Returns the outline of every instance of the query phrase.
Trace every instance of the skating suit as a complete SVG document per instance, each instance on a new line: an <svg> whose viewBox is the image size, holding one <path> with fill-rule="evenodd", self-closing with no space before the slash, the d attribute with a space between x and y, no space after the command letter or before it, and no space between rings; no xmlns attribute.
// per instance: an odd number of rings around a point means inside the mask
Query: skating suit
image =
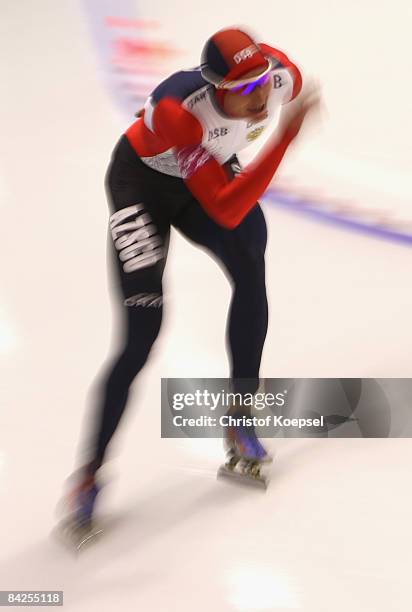
<svg viewBox="0 0 412 612"><path fill-rule="evenodd" d="M192 242L207 249L231 280L232 292L227 329L231 378L235 392L253 393L258 387L261 356L266 334L268 317L265 280L266 223L258 201L272 178L274 171L273 155L262 160L257 167L240 172L235 156L278 121L282 106L296 96L302 86L300 73L284 54L265 45L260 45L272 61L272 85L267 105L267 117L258 123L227 117L216 102L214 87L204 80L199 68L181 71L169 77L156 88L146 102L143 116L133 123L117 144L108 170L106 183L110 209L110 240L123 308L123 329L118 336L123 339L118 354L102 382L101 392L97 396L100 404L91 449L92 460L99 466L125 409L130 385L145 363L160 328L163 309L162 277L168 251L169 237L171 225ZM206 320L205 325L212 326L214 322ZM196 345L196 330L192 331Z"/></svg>

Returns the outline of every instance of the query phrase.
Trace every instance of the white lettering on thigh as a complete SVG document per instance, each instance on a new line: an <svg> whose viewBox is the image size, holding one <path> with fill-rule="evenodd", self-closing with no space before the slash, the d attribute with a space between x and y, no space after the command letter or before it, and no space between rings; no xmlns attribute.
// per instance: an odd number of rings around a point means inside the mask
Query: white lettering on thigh
<svg viewBox="0 0 412 612"><path fill-rule="evenodd" d="M164 257L163 243L161 238L158 233L157 227L153 223L149 213L145 212L143 204L139 203L120 210L113 214L110 218L110 228L115 247L119 252L119 257L123 264L123 270L127 273L135 271L139 269L151 266Z"/></svg>

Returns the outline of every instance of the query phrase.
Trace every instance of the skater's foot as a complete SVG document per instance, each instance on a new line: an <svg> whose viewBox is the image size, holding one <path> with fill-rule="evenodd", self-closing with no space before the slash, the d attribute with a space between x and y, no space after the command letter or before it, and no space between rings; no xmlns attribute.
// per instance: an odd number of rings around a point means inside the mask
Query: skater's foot
<svg viewBox="0 0 412 612"><path fill-rule="evenodd" d="M260 463L272 462L272 458L263 446L257 437L253 425L249 426L245 425L238 425L236 426L231 426L227 428L225 439L225 447L228 454L230 456Z"/></svg>
<svg viewBox="0 0 412 612"><path fill-rule="evenodd" d="M97 525L94 517L95 503L101 487L96 481L96 476L88 470L87 466L79 470L69 478L69 485L70 489L64 500L64 506L62 510L63 517L56 529L56 536L73 550L78 551L93 540L102 533L101 527Z"/></svg>
<svg viewBox="0 0 412 612"><path fill-rule="evenodd" d="M96 501L100 488L96 480L96 474L88 469L88 465L73 474L69 479L69 483L70 489L65 501L65 514L70 516L72 521L79 526L90 526L92 521Z"/></svg>
<svg viewBox="0 0 412 612"><path fill-rule="evenodd" d="M73 509L75 513L75 520L78 525L86 526L91 524L96 500L98 494L100 490L97 484L94 476L89 476L71 493Z"/></svg>

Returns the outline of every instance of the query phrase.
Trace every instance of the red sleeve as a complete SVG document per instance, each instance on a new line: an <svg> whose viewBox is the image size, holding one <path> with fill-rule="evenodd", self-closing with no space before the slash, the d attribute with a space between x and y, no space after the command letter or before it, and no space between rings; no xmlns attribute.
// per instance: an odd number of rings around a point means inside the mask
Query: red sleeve
<svg viewBox="0 0 412 612"><path fill-rule="evenodd" d="M244 171L231 180L217 160L202 146L203 128L199 121L176 100L168 98L157 105L153 117L153 126L157 135L177 149L176 153L179 166L183 179L191 192L212 219L222 226L231 229L235 228L255 205L266 189L280 163L293 136L286 134L280 143L268 147L257 163L250 164Z"/></svg>
<svg viewBox="0 0 412 612"><path fill-rule="evenodd" d="M273 56L280 61L285 68L287 68L291 75L294 83L293 87L293 91L291 99L292 100L298 95L301 90L302 86L302 77L300 72L297 66L291 62L287 56L283 52L268 45L263 43L258 43L263 52L269 55Z"/></svg>
<svg viewBox="0 0 412 612"><path fill-rule="evenodd" d="M179 100L172 98L165 98L156 105L153 116L153 126L155 133L173 146L181 147L190 144L201 142L203 135L203 129L201 124L194 115L182 107Z"/></svg>
<svg viewBox="0 0 412 612"><path fill-rule="evenodd" d="M266 150L265 154L255 163L250 164L238 175L234 179L230 180L222 167L202 146L187 147L178 151L178 159L185 182L190 190L209 215L213 219L219 224L229 229L235 228L256 205L257 201L263 194L273 177L293 137L287 133L280 142Z"/></svg>

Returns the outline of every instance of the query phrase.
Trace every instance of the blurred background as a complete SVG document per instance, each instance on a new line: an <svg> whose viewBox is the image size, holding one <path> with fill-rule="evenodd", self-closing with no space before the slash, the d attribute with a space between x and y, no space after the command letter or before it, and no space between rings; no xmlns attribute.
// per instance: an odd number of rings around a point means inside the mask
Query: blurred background
<svg viewBox="0 0 412 612"><path fill-rule="evenodd" d="M411 499L408 484L412 454L409 440L277 440L273 482L265 496L214 482L222 454L219 440L161 440L160 435L160 377L225 377L228 371L224 334L230 288L214 261L173 232L165 281L165 315L163 332L139 381L114 447L105 506L117 525L104 542L76 562L48 538L64 478L71 473L92 393L89 388L116 339L116 297L106 269L107 208L103 180L113 147L154 85L173 71L198 65L203 42L217 29L234 24L248 26L263 41L286 52L306 76L319 80L324 102L320 120L308 127L288 155L262 203L269 229L267 258L270 324L262 366L264 377L411 377L412 293L410 281L412 232L410 167L412 134L410 95L412 7L404 0L378 5L368 0L344 2L292 0L285 4L210 1L80 0L1 1L1 115L0 189L3 298L0 307L1 407L0 416L1 589L65 589L67 608L75 610L110 610L132 602L146 610L284 610L408 610Z"/></svg>

